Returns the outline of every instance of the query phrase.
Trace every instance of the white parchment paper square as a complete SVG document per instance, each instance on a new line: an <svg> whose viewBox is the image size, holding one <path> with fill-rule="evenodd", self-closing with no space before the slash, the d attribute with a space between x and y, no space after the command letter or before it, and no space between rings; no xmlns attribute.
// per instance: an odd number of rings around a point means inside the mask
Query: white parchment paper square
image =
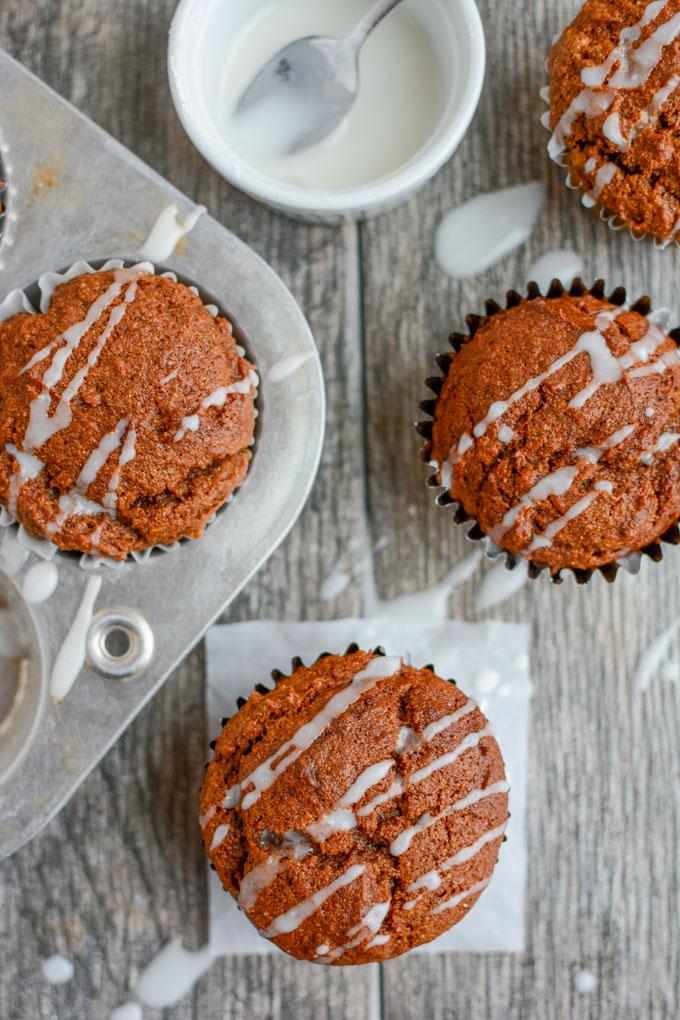
<svg viewBox="0 0 680 1020"><path fill-rule="evenodd" d="M511 786L510 799L511 817L492 882L462 922L416 952L468 951L519 952L524 950L525 819L528 712L531 687L528 656L529 630L526 625L491 621L477 624L455 621L438 622L428 626L385 618L308 622L257 621L212 627L207 636L207 704L209 740L218 736L221 718L234 712L238 695L248 696L257 682L268 682L272 668L288 671L291 658L299 654L305 662L311 662L323 651L342 652L353 640L366 649L381 643L389 654L408 653L415 667L433 663L439 676L455 678L464 692L476 698L496 729ZM209 870L210 943L216 953L236 955L279 951L272 943L261 937Z"/></svg>

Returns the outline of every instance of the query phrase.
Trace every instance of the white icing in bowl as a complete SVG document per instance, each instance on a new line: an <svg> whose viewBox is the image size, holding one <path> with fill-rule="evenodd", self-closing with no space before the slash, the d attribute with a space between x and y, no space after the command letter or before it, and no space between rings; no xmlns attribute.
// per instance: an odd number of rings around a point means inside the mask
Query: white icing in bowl
<svg viewBox="0 0 680 1020"><path fill-rule="evenodd" d="M223 128L219 116L226 117L225 104L218 102L230 38L236 38L253 19L254 3L240 0L226 4L218 0L181 0L171 27L168 58L171 89L176 108L188 135L207 160L232 184L265 203L303 218L328 222L360 218L397 204L432 176L452 154L463 137L475 111L483 81L485 52L482 26L474 0L430 0L425 6L414 0L406 0L402 10L389 15L416 18L436 55L443 91L441 113L424 143L398 166L377 179L344 187L321 187L275 179L250 165L229 141L227 125ZM369 7L367 0L351 4L349 20ZM329 5L329 16L349 18L342 4ZM269 5L261 0L254 11L264 20ZM308 32L324 32L323 22L310 26ZM304 33L296 22L290 37ZM388 18L375 34L388 27ZM334 34L332 20L328 34ZM349 122L338 131L348 130Z"/></svg>

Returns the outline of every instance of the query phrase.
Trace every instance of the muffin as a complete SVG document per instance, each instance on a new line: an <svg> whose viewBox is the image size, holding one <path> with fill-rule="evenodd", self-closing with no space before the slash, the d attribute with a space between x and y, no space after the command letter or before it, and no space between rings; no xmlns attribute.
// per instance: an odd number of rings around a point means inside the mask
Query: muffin
<svg viewBox="0 0 680 1020"><path fill-rule="evenodd" d="M239 355L229 322L212 314L188 287L140 267L85 273L58 285L47 311L41 314L18 313L0 324L0 501L33 535L49 539L61 548L124 559L129 553L189 536L198 538L211 515L226 502L247 473L254 427L254 401L257 378L252 366Z"/></svg>
<svg viewBox="0 0 680 1020"><path fill-rule="evenodd" d="M451 682L438 678L430 667L415 669L403 658L359 650L355 644L343 655L324 655L308 668L295 659L290 677L274 671L275 689L260 686L225 725L207 769L199 803L205 848L221 881L262 935L296 958L341 966L390 959L435 938L463 918L491 879L507 820L507 784L500 750L480 709Z"/></svg>
<svg viewBox="0 0 680 1020"><path fill-rule="evenodd" d="M644 4L637 0L587 0L575 19L554 44L549 59L549 125L553 133L548 147L551 157L568 168L570 179L584 191L584 205L599 203L636 234L648 234L665 243L675 239L680 229L680 0Z"/></svg>
<svg viewBox="0 0 680 1020"><path fill-rule="evenodd" d="M647 551L658 557L658 539L677 539L675 524L680 512L680 362L675 341L654 320L646 298L628 309L620 291L605 300L601 281L589 292L577 282L569 294L555 284L546 298L534 287L525 301L511 291L508 308L501 310L491 302L487 318L470 317L471 337L453 336L454 354L440 359L446 377L431 383L439 396L423 405L434 417L425 429L429 439L422 456L436 468L433 484L447 489L439 504L459 503L458 520L475 520L472 537L488 536L499 550L530 561L536 571L546 567L556 578L564 567L583 572L600 567L610 579L616 569L605 569L632 552Z"/></svg>

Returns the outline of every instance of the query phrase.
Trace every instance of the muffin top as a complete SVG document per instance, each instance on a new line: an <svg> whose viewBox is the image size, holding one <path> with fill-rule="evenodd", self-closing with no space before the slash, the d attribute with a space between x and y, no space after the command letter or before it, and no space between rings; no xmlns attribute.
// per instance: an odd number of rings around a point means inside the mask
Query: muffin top
<svg viewBox="0 0 680 1020"><path fill-rule="evenodd" d="M558 573L564 567L587 569L608 564L659 539L680 516L680 359L674 341L647 316L586 294L528 300L482 320L474 334L453 357L435 405L432 438L424 454L437 466L439 481L499 547Z"/></svg>
<svg viewBox="0 0 680 1020"><path fill-rule="evenodd" d="M638 0L587 0L575 19L554 45L549 59L550 86L549 90L551 138L549 149L551 156L566 165L573 181L584 191L584 204L601 203L637 233L645 233L667 241L678 235L680 224L680 0L643 3Z"/></svg>
<svg viewBox="0 0 680 1020"><path fill-rule="evenodd" d="M63 549L99 553L123 559L132 551L200 535L206 522L244 479L250 458L249 445L253 435L256 376L250 364L239 356L229 322L212 314L188 287L137 268L85 273L57 286L48 310L41 314L18 313L0 324L0 501L32 534L49 539Z"/></svg>
<svg viewBox="0 0 680 1020"><path fill-rule="evenodd" d="M415 670L402 659L351 649L343 656L324 656L308 668L296 660L290 678L275 672L276 687L271 691L261 686L221 731L200 797L204 845L221 880L262 934L297 958L342 965L389 959L438 936L465 916L491 878L507 820L507 786L500 750L480 709L452 683L440 679L428 668Z"/></svg>

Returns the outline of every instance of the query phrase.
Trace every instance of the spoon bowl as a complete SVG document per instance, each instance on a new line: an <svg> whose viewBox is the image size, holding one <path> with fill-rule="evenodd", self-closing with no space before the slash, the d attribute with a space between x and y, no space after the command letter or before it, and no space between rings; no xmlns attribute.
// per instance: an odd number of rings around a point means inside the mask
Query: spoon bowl
<svg viewBox="0 0 680 1020"><path fill-rule="evenodd" d="M348 35L343 39L315 36L299 38L279 50L264 66L241 97L236 110L237 117L244 118L250 114L249 121L242 121L241 130L272 129L275 124L275 137L279 155L290 155L310 147L326 138L341 124L353 106L359 86L358 62L360 50L368 36L382 19L403 0L378 0Z"/></svg>
<svg viewBox="0 0 680 1020"><path fill-rule="evenodd" d="M345 40L311 36L293 42L278 53L263 67L241 98L236 111L236 116L261 121L277 122L282 143L280 147L281 154L291 154L312 146L333 132L345 118L353 105L359 84L358 52Z"/></svg>

